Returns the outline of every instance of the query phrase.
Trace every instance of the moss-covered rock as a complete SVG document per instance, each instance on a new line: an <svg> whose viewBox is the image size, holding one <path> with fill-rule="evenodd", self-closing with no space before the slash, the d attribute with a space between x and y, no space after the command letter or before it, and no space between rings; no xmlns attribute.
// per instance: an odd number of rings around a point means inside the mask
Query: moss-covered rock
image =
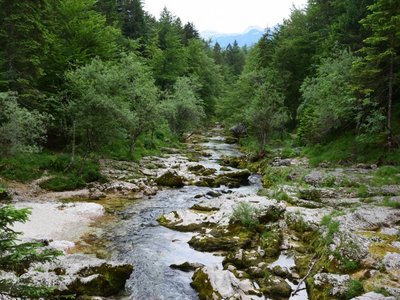
<svg viewBox="0 0 400 300"><path fill-rule="evenodd" d="M322 195L320 190L316 189L300 189L298 195L300 199L308 200L316 202L321 202L321 197Z"/></svg>
<svg viewBox="0 0 400 300"><path fill-rule="evenodd" d="M200 300L218 299L222 299L222 297L218 292L214 291L207 273L205 273L203 269L198 269L194 274L192 278L193 282L192 280L191 286L198 292Z"/></svg>
<svg viewBox="0 0 400 300"><path fill-rule="evenodd" d="M161 186L172 187L183 187L184 185L184 177L183 177L179 175L174 171L169 170L163 174L157 178L156 178L155 182L159 185Z"/></svg>
<svg viewBox="0 0 400 300"><path fill-rule="evenodd" d="M274 299L288 299L291 295L292 290L289 284L283 279L282 278L270 275L261 283L261 289L264 294Z"/></svg>

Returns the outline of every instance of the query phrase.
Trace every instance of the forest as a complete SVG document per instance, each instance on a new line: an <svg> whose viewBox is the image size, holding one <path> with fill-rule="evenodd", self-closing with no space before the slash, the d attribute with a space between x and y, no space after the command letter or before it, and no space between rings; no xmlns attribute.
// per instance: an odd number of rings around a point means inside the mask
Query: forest
<svg viewBox="0 0 400 300"><path fill-rule="evenodd" d="M144 11L141 1L72 0L54 1L3 1L1 5L0 89L1 93L1 154L8 159L21 155L26 158L37 153L70 155L71 161L97 156L109 156L128 160L155 150L165 143L179 142L185 134L217 120L227 125L244 124L249 135L241 142L254 151L264 152L269 143L280 141L290 145L305 146L307 154L323 153L330 159L343 162L362 160L386 160L393 163L398 162L397 150L399 145L399 106L396 100L399 94L399 5L395 0L377 1L309 1L306 9L293 9L289 19L273 28L267 28L263 37L255 46L240 48L235 42L223 49L218 45L201 39L193 23L184 24L165 8L158 20ZM0 172L11 173L14 166L6 164ZM342 153L333 157L329 149Z"/></svg>

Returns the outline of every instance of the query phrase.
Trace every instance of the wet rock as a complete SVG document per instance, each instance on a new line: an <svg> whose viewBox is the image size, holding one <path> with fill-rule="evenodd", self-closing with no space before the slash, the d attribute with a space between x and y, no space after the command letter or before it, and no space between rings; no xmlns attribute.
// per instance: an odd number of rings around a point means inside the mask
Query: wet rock
<svg viewBox="0 0 400 300"><path fill-rule="evenodd" d="M236 248L243 247L251 242L251 238L250 235L234 236L216 236L209 234L201 235L192 237L188 244L195 249L201 251L211 252L218 251L229 251Z"/></svg>
<svg viewBox="0 0 400 300"><path fill-rule="evenodd" d="M177 269L180 270L184 272L187 272L194 271L199 268L204 267L204 265L200 263L195 263L185 262L181 264L177 265L176 263L169 266L173 269Z"/></svg>
<svg viewBox="0 0 400 300"><path fill-rule="evenodd" d="M390 297L392 296L387 297L381 294L379 294L374 292L370 292L365 294L364 294L360 296L350 299L353 300L396 300L395 297Z"/></svg>
<svg viewBox="0 0 400 300"><path fill-rule="evenodd" d="M230 270L221 270L215 267L204 267L197 270L192 278L193 282L191 284L194 289L199 292L199 298L203 300L210 299L240 299L247 300L254 299L255 296L261 296L261 292L256 288L255 284L248 279L238 279Z"/></svg>
<svg viewBox="0 0 400 300"><path fill-rule="evenodd" d="M122 181L114 181L102 185L101 190L101 191L106 192L118 192L125 191L132 192L136 192L140 189L139 188L136 184L128 182Z"/></svg>
<svg viewBox="0 0 400 300"><path fill-rule="evenodd" d="M217 182L218 186L223 185L230 187L238 187L246 185L250 184L249 183L249 177L251 174L249 170L238 170L240 171L233 172L229 172L222 174L218 175L216 179L216 184Z"/></svg>
<svg viewBox="0 0 400 300"><path fill-rule="evenodd" d="M169 170L163 174L157 178L156 177L155 183L156 181L157 185L171 187L183 187L184 185L184 178L181 176L177 174L177 172Z"/></svg>
<svg viewBox="0 0 400 300"><path fill-rule="evenodd" d="M227 136L229 137L225 137L224 142L228 144L234 144L238 143L238 139L235 137Z"/></svg>
<svg viewBox="0 0 400 300"><path fill-rule="evenodd" d="M190 171L197 174L200 174L206 170L206 168L202 165L192 165L194 166L189 166L188 169Z"/></svg>
<svg viewBox="0 0 400 300"><path fill-rule="evenodd" d="M180 231L186 232L195 231L203 228L209 225L211 223L207 219L207 215L199 212L195 212L190 210L183 210L181 209L162 216L157 219L160 224L168 228Z"/></svg>
<svg viewBox="0 0 400 300"><path fill-rule="evenodd" d="M212 190L206 193L206 195L207 195L214 198L221 196L222 194L218 192Z"/></svg>
<svg viewBox="0 0 400 300"><path fill-rule="evenodd" d="M291 295L292 290L289 284L283 279L279 277L273 276L269 276L269 278L263 283L262 288L263 293L270 297L275 298L289 298Z"/></svg>
<svg viewBox="0 0 400 300"><path fill-rule="evenodd" d="M94 296L111 296L116 294L125 287L125 282L130 276L133 270L132 265L105 261L85 255L75 254L60 257L57 261L49 263L33 265L28 272L19 277L20 282L28 281L35 285L54 287L54 294L59 294L66 295L70 294ZM39 268L41 271L37 271Z"/></svg>
<svg viewBox="0 0 400 300"><path fill-rule="evenodd" d="M285 267L284 267L277 265L278 266L274 266L272 270L272 273L276 275L277 276L284 278L288 277L290 275L290 271Z"/></svg>

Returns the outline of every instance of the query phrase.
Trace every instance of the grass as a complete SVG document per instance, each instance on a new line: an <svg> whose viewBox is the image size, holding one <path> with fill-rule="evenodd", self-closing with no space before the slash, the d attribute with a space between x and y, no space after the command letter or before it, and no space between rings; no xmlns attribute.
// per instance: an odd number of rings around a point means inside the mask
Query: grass
<svg viewBox="0 0 400 300"><path fill-rule="evenodd" d="M259 224L258 217L258 211L252 206L249 203L243 202L239 204L233 209L232 219L235 221L238 221L244 226L249 229L253 229L255 227Z"/></svg>
<svg viewBox="0 0 400 300"><path fill-rule="evenodd" d="M262 181L265 188L270 188L275 186L279 184L283 184L289 182L288 178L289 172L290 174L291 169L287 167L273 167L269 166L264 169L263 173L263 177Z"/></svg>
<svg viewBox="0 0 400 300"><path fill-rule="evenodd" d="M381 167L375 171L373 179L373 184L378 185L393 185L400 184L400 167L396 166L383 166Z"/></svg>
<svg viewBox="0 0 400 300"><path fill-rule="evenodd" d="M311 165L316 166L323 162L329 162L339 164L346 164L362 162L363 163L374 163L378 162L393 165L400 165L400 151L388 151L385 147L378 143L373 145L369 144L369 145L359 142L353 134L350 133L337 137L328 143L324 144L311 145L304 148L303 153L305 156L309 157ZM378 137L376 140L379 141Z"/></svg>
<svg viewBox="0 0 400 300"><path fill-rule="evenodd" d="M391 201L389 197L385 197L383 202L383 206L390 207L397 209L400 209L400 202L398 201Z"/></svg>

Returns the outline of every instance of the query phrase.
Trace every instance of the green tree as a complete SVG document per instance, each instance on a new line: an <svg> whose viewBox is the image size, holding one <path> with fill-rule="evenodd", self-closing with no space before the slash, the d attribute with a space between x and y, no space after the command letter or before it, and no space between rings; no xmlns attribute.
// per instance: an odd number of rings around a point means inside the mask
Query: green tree
<svg viewBox="0 0 400 300"><path fill-rule="evenodd" d="M392 115L393 111L393 101L396 94L396 90L399 85L396 79L400 62L400 6L396 0L380 0L369 7L370 14L360 22L365 28L371 31L371 35L364 40L364 46L360 51L361 59L356 62L354 66L354 74L357 82L356 89L363 101L363 112L360 116L360 125L371 124L371 120L382 119L379 115L383 107L386 112L384 127L387 135L387 143L389 148L392 148L393 144Z"/></svg>
<svg viewBox="0 0 400 300"><path fill-rule="evenodd" d="M283 133L287 122L289 119L288 110L284 105L284 95L280 92L278 87L274 85L273 78L277 75L276 71L271 70L265 70L265 80L261 85L257 86L254 97L251 99L246 112L246 121L252 135L257 139L260 151L264 150L267 143L274 135Z"/></svg>
<svg viewBox="0 0 400 300"><path fill-rule="evenodd" d="M11 206L0 205L0 270L13 273L17 278L27 271L31 264L37 262L46 262L54 260L61 253L51 249L44 249L42 244L37 243L21 243L18 239L19 232L15 232L12 228L15 223L20 222L26 222L30 213L29 209L17 209ZM39 298L48 296L52 292L51 288L36 286L28 281L19 281L15 282L10 279L0 279L0 295L18 298Z"/></svg>
<svg viewBox="0 0 400 300"><path fill-rule="evenodd" d="M40 146L46 139L46 121L49 118L35 110L29 110L20 106L18 103L18 98L16 93L9 92L7 93L0 93L0 154L5 155L12 155L23 152L35 152L40 150Z"/></svg>
<svg viewBox="0 0 400 300"><path fill-rule="evenodd" d="M158 91L150 74L148 68L143 65L135 55L123 56L120 61L112 63L106 63L96 59L89 64L67 74L70 93L69 115L72 117L71 124L76 134L76 140L83 144L87 152L95 150L99 151L114 142L129 141L129 153L132 153L137 138L143 133L152 129L157 121L157 107Z"/></svg>
<svg viewBox="0 0 400 300"><path fill-rule="evenodd" d="M205 116L202 100L196 96L196 91L199 87L194 80L186 77L180 77L176 82L173 88L173 91L162 104L162 109L172 132L179 137L182 138L185 133L195 129L198 129L202 122Z"/></svg>
<svg viewBox="0 0 400 300"><path fill-rule="evenodd" d="M198 90L198 95L203 101L205 112L209 117L215 113L215 103L221 94L222 86L222 76L220 67L216 65L212 58L207 55L204 43L201 40L193 39L188 42L188 46L186 48L186 55L188 63L186 74L190 77L196 77L201 87Z"/></svg>
<svg viewBox="0 0 400 300"><path fill-rule="evenodd" d="M228 44L228 45L225 51L225 60L227 65L234 76L239 76L243 70L245 63L245 55L242 50L239 46L236 40L235 40L233 44L234 45Z"/></svg>
<svg viewBox="0 0 400 300"><path fill-rule="evenodd" d="M357 114L357 103L350 87L351 77L350 70L355 59L351 52L345 51L340 51L333 56L323 59L317 69L315 77L310 77L305 79L301 87L302 96L304 101L299 108L299 124L298 133L303 142L308 143L325 142L329 134L338 129L342 129L349 125L353 124Z"/></svg>
<svg viewBox="0 0 400 300"><path fill-rule="evenodd" d="M172 87L177 79L179 77L184 75L187 67L187 59L186 59L184 46L182 42L181 29L182 31L180 20L174 17L165 7L161 14L160 19L157 25L157 36L156 47L160 50L154 49L153 51L153 55L151 63L153 70L154 76L158 85L164 90Z"/></svg>
<svg viewBox="0 0 400 300"><path fill-rule="evenodd" d="M44 55L43 50L46 44L45 40L46 30L43 21L46 17L45 13L47 10L47 1L43 0L33 1L20 0L22 1L4 0L0 0L0 41L1 39L0 48L0 91L6 91L11 90L18 91L24 98L26 94L28 99L24 103L29 107L34 106L29 102L37 93L37 81L44 73L42 62Z"/></svg>
<svg viewBox="0 0 400 300"><path fill-rule="evenodd" d="M52 5L49 11L50 17L47 27L49 31L47 38L49 45L45 50L46 54L46 75L41 82L42 89L54 92L59 90L61 85L64 81L64 72L69 69L78 67L86 64L96 57L106 60L116 58L119 54L119 49L117 41L121 36L120 31L115 27L108 25L105 17L95 10L96 0L52 0Z"/></svg>

